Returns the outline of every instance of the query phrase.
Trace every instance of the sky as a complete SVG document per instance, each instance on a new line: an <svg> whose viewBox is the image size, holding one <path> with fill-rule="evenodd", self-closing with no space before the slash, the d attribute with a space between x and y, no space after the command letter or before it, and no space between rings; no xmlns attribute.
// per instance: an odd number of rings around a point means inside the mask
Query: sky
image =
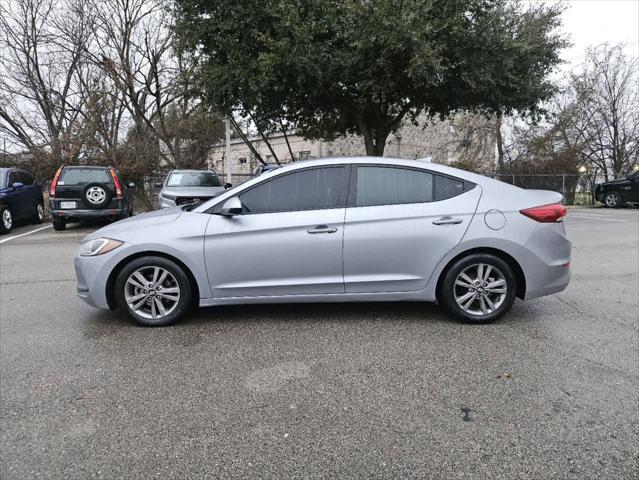
<svg viewBox="0 0 639 480"><path fill-rule="evenodd" d="M639 0L564 0L563 3L568 7L562 16L563 24L563 31L568 34L570 40L573 45L564 51L562 57L567 63L562 69L570 70L578 67L583 60L586 49L606 42L613 44L622 43L627 44L625 51L628 55L639 56Z"/></svg>

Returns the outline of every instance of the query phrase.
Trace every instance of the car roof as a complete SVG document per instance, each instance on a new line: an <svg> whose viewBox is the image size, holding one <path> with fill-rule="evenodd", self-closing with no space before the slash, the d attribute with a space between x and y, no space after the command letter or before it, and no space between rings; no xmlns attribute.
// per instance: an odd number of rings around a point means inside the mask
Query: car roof
<svg viewBox="0 0 639 480"><path fill-rule="evenodd" d="M112 167L108 166L104 166L84 165L77 165L73 166L63 166L63 169L108 169Z"/></svg>
<svg viewBox="0 0 639 480"><path fill-rule="evenodd" d="M389 157L381 157L359 156L357 157L335 157L305 160L289 163L280 167L274 172L269 172L269 175L279 175L292 170L314 166L319 166L349 164L363 164L395 166L401 166L425 169L435 172L456 177L476 183L482 183L486 181L502 182L487 177L463 170L436 163L429 162L422 160L404 159Z"/></svg>
<svg viewBox="0 0 639 480"><path fill-rule="evenodd" d="M492 178L444 165L421 160L403 159L388 157L372 157L360 156L358 157L336 157L305 160L293 162L283 165L279 168L270 170L241 184L245 188L278 176L283 175L289 172L310 167L337 165L362 164L417 168L454 177L477 184L482 187L496 187L504 191L521 190L520 188ZM192 211L197 212L203 212L212 206L210 202L224 200L235 194L235 189L230 189L227 194L223 194L202 204Z"/></svg>
<svg viewBox="0 0 639 480"><path fill-rule="evenodd" d="M214 170L200 169L202 170L194 169L174 169L169 172L172 173L178 172L181 173L214 173L218 174Z"/></svg>

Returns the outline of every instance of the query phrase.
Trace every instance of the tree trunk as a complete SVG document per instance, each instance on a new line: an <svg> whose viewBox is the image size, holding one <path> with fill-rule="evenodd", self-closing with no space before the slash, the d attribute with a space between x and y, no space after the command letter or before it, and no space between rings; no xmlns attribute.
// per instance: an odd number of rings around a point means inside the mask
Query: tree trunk
<svg viewBox="0 0 639 480"><path fill-rule="evenodd" d="M496 117L495 130L495 134L497 146L497 154L498 172L501 174L505 173L504 157L503 140L501 129L503 116L499 112Z"/></svg>
<svg viewBox="0 0 639 480"><path fill-rule="evenodd" d="M360 122L360 129L364 138L366 153L369 156L383 156L385 148L386 141L390 131L382 126L378 127L369 127L365 122Z"/></svg>

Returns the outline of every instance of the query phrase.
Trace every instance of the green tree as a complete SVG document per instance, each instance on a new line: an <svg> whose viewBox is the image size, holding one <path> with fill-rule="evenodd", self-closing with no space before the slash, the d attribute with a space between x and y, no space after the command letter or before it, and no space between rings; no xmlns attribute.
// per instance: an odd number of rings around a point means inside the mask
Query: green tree
<svg viewBox="0 0 639 480"><path fill-rule="evenodd" d="M195 74L196 87L205 100L224 111L238 110L245 115L250 114L260 122L284 120L308 138L331 138L347 134L363 135L368 155L383 155L387 137L407 119L414 122L420 114L443 117L455 111L471 111L489 114L537 113L540 102L550 97L555 89L546 77L559 62L559 50L567 43L557 31L562 6L523 5L514 0L263 0L256 3L233 0L177 0L177 34L183 48L198 55L199 66Z"/></svg>

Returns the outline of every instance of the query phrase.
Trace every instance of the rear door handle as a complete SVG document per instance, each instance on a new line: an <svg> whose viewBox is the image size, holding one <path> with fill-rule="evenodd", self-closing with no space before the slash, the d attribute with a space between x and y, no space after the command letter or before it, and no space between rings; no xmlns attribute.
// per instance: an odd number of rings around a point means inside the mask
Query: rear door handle
<svg viewBox="0 0 639 480"><path fill-rule="evenodd" d="M307 233L311 234L330 233L328 234L337 232L337 228L328 227L327 225L319 225L315 227L308 230L307 229Z"/></svg>
<svg viewBox="0 0 639 480"><path fill-rule="evenodd" d="M454 218L449 216L445 216L431 222L435 225L451 225L458 224L462 223L463 220L460 218Z"/></svg>

